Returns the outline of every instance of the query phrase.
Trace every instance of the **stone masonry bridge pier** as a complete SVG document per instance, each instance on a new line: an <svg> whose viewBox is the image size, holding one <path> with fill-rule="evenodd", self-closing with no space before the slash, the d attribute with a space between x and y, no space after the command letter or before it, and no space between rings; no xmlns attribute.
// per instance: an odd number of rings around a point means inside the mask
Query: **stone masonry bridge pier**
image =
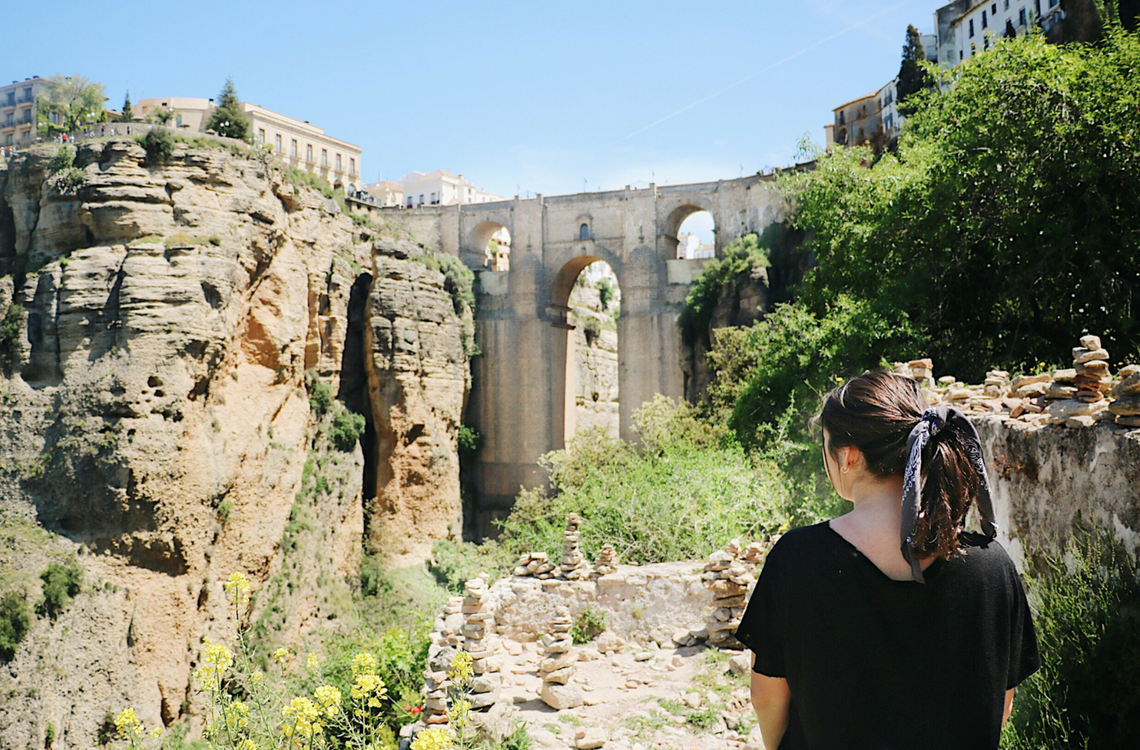
<svg viewBox="0 0 1140 750"><path fill-rule="evenodd" d="M713 216L717 254L745 233L759 232L785 217L786 205L770 176L758 175L714 182L509 200L492 203L384 209L350 200L352 211L375 212L384 220L407 228L423 246L459 257L477 273L476 341L483 354L473 360L473 388L466 419L484 438L472 473L478 497L468 530L478 535L491 531L490 520L508 512L521 486L533 487L546 481L535 461L544 453L563 447L574 431L574 356L567 300L579 273L593 261L606 261L616 274L623 298L617 328L621 437L632 440L631 420L634 410L659 393L678 399L685 393L679 309L704 261L677 259L678 230L685 218L703 209ZM509 271L485 268L485 249L492 235L505 226L511 239Z"/></svg>

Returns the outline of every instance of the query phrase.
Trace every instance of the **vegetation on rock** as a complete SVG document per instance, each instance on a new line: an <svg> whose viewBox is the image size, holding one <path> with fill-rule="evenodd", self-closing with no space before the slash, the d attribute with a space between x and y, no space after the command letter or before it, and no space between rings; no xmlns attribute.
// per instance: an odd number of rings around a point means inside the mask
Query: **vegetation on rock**
<svg viewBox="0 0 1140 750"><path fill-rule="evenodd" d="M0 661L7 663L14 657L16 647L26 636L31 626L32 614L26 598L22 592L14 591L9 591L0 596Z"/></svg>
<svg viewBox="0 0 1140 750"><path fill-rule="evenodd" d="M174 135L169 129L159 126L151 129L142 139L142 144L146 152L148 162L155 165L161 165L169 161L173 154L175 139Z"/></svg>
<svg viewBox="0 0 1140 750"><path fill-rule="evenodd" d="M8 306L3 317L0 321L0 368L6 375L10 375L14 368L20 364L21 350L20 338L23 334L25 327L26 311L21 305L13 303Z"/></svg>
<svg viewBox="0 0 1140 750"><path fill-rule="evenodd" d="M64 563L53 562L40 575L43 585L43 599L37 607L37 613L55 619L65 611L72 598L79 594L82 588L83 570L76 562Z"/></svg>
<svg viewBox="0 0 1140 750"><path fill-rule="evenodd" d="M210 116L206 124L206 130L214 132L221 136L243 141L249 140L250 134L250 120L241 107L232 78L227 78L219 97L216 107Z"/></svg>
<svg viewBox="0 0 1140 750"><path fill-rule="evenodd" d="M721 256L710 261L695 281L682 309L680 320L683 338L687 344L692 345L700 339L707 345L709 336L709 324L717 302L724 293L723 286L739 282L755 270L769 265L767 253L760 245L758 234L748 234L726 247Z"/></svg>
<svg viewBox="0 0 1140 750"><path fill-rule="evenodd" d="M104 85L96 83L81 75L65 76L57 74L45 79L44 92L40 95L37 109L38 131L41 135L49 137L56 133L71 133L83 130L89 123L103 121ZM59 124L52 123L48 115L53 111L59 114Z"/></svg>

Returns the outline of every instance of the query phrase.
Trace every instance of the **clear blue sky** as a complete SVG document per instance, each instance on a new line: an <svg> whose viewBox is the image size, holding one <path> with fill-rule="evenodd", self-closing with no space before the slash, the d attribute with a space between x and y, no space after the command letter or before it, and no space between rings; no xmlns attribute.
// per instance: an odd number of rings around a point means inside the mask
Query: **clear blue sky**
<svg viewBox="0 0 1140 750"><path fill-rule="evenodd" d="M363 146L363 177L399 180L407 171L447 169L499 194L557 194L592 190L730 178L792 163L801 135L821 141L833 107L880 87L897 72L908 22L929 33L937 0L894 0L705 2L551 2L274 2L118 3L61 0L48 6L14 2L5 11L1 81L76 72L105 84L110 106L118 108L128 87L133 100L154 96L216 97L227 75L233 75L240 98L322 126L328 134Z"/></svg>

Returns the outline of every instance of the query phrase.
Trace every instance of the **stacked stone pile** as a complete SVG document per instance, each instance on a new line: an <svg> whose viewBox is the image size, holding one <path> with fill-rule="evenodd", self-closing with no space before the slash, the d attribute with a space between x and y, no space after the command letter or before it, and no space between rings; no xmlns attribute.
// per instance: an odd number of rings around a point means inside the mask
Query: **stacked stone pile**
<svg viewBox="0 0 1140 750"><path fill-rule="evenodd" d="M425 679L423 713L421 719L426 725L439 725L448 723L448 691L451 685L447 678L447 671L454 656L461 646L462 642L461 630L464 624L462 610L464 597L452 597L443 608L431 634Z"/></svg>
<svg viewBox="0 0 1140 750"><path fill-rule="evenodd" d="M992 398L999 398L1005 395L1009 389L1011 381L1010 375L1007 371L997 370L992 370L987 372L983 387L983 394Z"/></svg>
<svg viewBox="0 0 1140 750"><path fill-rule="evenodd" d="M548 554L544 552L534 552L523 555L514 571L515 576L534 576L540 579L549 579L555 576L555 566L549 560Z"/></svg>
<svg viewBox="0 0 1140 750"><path fill-rule="evenodd" d="M543 636L544 657L539 664L539 673L543 682L540 694L540 699L556 711L577 707L583 704L584 699L580 688L571 682L579 654L573 643L571 633L572 621L568 607L558 606L555 617L549 625L547 634Z"/></svg>
<svg viewBox="0 0 1140 750"><path fill-rule="evenodd" d="M1081 346L1073 349L1073 368L1055 372L1043 395L1049 400L1046 410L1051 424L1062 424L1074 428L1091 426L1100 419L1109 416L1106 394L1111 392L1111 378L1108 361L1109 353L1102 348L1099 336L1088 335L1081 338Z"/></svg>
<svg viewBox="0 0 1140 750"><path fill-rule="evenodd" d="M600 576L604 575L608 575L616 572L616 550L611 544L607 544L602 547L600 551L594 567L595 573Z"/></svg>
<svg viewBox="0 0 1140 750"><path fill-rule="evenodd" d="M582 580L590 577L589 563L585 561L579 547L579 534L578 530L582 520L576 513L572 513L568 516L562 542L562 556L560 570L561 577L571 580Z"/></svg>
<svg viewBox="0 0 1140 750"><path fill-rule="evenodd" d="M1109 411L1114 417L1116 424L1131 428L1140 428L1140 365L1130 365L1120 370L1121 380L1115 384L1112 393L1115 400L1108 407Z"/></svg>
<svg viewBox="0 0 1140 750"><path fill-rule="evenodd" d="M745 563L737 559L733 552L740 553L739 544L730 543L729 548L712 554L701 578L712 592L714 600L712 610L707 619L708 644L723 648L744 648L734 635L744 611L746 596L750 586L755 580L754 574Z"/></svg>
<svg viewBox="0 0 1140 750"><path fill-rule="evenodd" d="M926 387L931 388L934 386L933 372L933 361L929 357L917 360L894 363L893 368L894 372L898 374L915 380Z"/></svg>
<svg viewBox="0 0 1140 750"><path fill-rule="evenodd" d="M480 576L466 582L466 596L462 602L464 649L472 658L472 669L475 676L468 699L473 710L488 708L498 700L502 685L501 669L503 660L499 640L493 635L494 615L486 580Z"/></svg>

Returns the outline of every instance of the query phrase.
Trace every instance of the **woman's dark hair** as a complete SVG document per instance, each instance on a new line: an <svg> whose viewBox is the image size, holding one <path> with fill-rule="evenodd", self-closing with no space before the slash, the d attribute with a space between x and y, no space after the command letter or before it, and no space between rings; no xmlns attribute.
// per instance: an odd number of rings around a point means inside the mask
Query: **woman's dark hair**
<svg viewBox="0 0 1140 750"><path fill-rule="evenodd" d="M900 476L904 473L908 458L907 437L929 407L913 379L882 371L869 371L827 394L818 420L829 436L828 450L833 456L841 447L853 446L861 450L869 472L878 477ZM948 425L929 441L922 455L923 479L920 514L914 540L915 555L947 558L962 551L959 534L964 527L966 516L979 491L979 480L967 457L964 440L957 428Z"/></svg>

